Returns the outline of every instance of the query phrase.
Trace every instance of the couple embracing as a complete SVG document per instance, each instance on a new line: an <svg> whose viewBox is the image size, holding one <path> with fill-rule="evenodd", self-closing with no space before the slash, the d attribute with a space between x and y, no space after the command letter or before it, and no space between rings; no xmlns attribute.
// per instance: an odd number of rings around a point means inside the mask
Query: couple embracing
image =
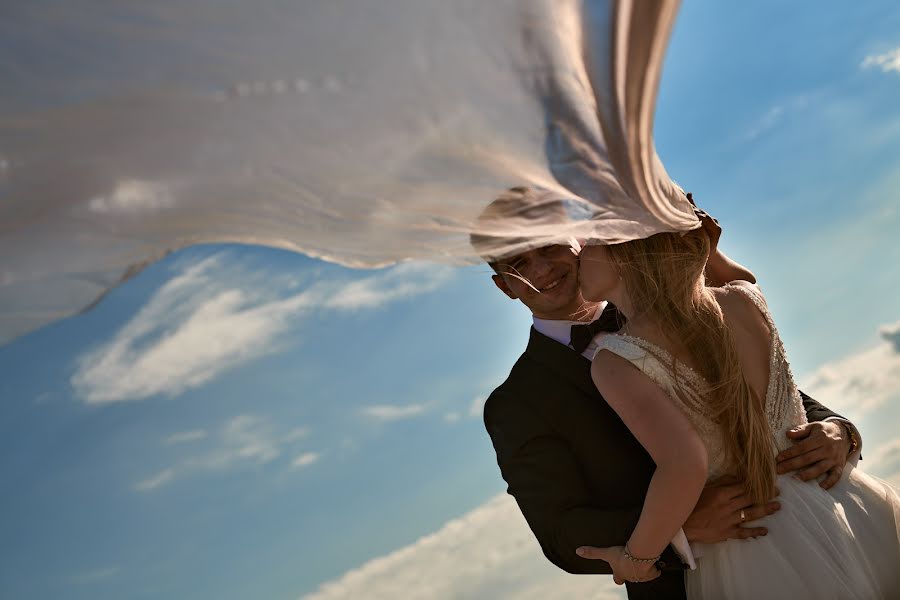
<svg viewBox="0 0 900 600"><path fill-rule="evenodd" d="M616 583L626 583L629 599L724 598L900 598L900 493L856 467L862 441L854 425L798 390L769 310L752 274L717 250L719 225L697 209L698 228L612 245L592 244L590 240L527 248L512 255L494 255L491 235L472 234L472 244L494 270L493 280L499 289L528 308L534 317L528 345L506 380L488 397L483 414L503 477L548 559L567 572L613 574ZM478 221L495 232L505 220L562 201L532 188L513 188L489 205Z"/></svg>

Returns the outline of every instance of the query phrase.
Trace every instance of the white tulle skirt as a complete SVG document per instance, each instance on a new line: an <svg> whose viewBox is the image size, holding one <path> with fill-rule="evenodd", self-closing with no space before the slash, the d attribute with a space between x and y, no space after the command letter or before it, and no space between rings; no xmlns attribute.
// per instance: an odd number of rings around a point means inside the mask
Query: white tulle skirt
<svg viewBox="0 0 900 600"><path fill-rule="evenodd" d="M900 493L885 482L848 465L839 483L826 492L814 482L801 482L788 475L778 477L781 511L753 523L768 528L768 536L750 540L729 540L720 544L699 545L698 569L686 573L687 598L692 599L818 599L850 600L900 599Z"/></svg>

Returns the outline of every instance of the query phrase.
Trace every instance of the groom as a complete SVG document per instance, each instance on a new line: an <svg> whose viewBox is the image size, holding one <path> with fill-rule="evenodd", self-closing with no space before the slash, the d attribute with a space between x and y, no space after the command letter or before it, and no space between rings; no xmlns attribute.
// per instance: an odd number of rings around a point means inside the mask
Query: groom
<svg viewBox="0 0 900 600"><path fill-rule="evenodd" d="M569 573L611 573L607 562L592 559L591 549L580 557L575 550L583 546L600 547L624 545L637 522L654 466L650 457L596 390L590 375L590 362L598 333L617 330L620 324L614 306L584 301L578 284L578 243L527 248L509 257L491 253L505 241L524 242L497 237L506 222L518 223L544 208L564 216L563 203L555 196L529 188L513 188L493 202L482 214L471 239L474 248L494 270L493 281L503 293L527 306L534 318L527 347L504 382L492 392L484 407L484 422L493 443L501 473L548 560ZM689 542L712 543L731 538L753 538L768 533L751 522L780 509L777 501L754 506L738 481L706 487L691 516L663 555L661 576L647 583L627 583L629 599L684 599L683 569L694 563ZM859 452L860 440L854 426L804 394L803 401L810 424L790 433L796 444L778 457L778 472L796 471L806 481L824 475L821 485L827 488L837 482L848 457ZM714 249L707 268L707 285L720 285L735 278L755 281L751 273ZM716 244L720 230L714 220L697 211Z"/></svg>

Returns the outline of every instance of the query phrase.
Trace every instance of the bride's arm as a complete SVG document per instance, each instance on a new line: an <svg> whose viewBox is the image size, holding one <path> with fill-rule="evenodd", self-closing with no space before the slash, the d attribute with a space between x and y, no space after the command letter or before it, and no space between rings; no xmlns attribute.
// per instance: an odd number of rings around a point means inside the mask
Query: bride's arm
<svg viewBox="0 0 900 600"><path fill-rule="evenodd" d="M707 263L705 271L706 285L709 287L720 287L730 282L739 281L745 281L755 284L756 280L755 275L748 269L742 265L736 262L723 253L720 249L716 248L715 252L711 255Z"/></svg>
<svg viewBox="0 0 900 600"><path fill-rule="evenodd" d="M718 244L722 231L721 227L716 219L698 207L694 201L692 194L688 192L687 199L694 208L694 212L700 221L703 229L709 237L711 248L705 271L706 283L707 287L720 287L731 281L742 280L756 283L756 278L750 270L730 258L721 251Z"/></svg>
<svg viewBox="0 0 900 600"><path fill-rule="evenodd" d="M595 384L609 404L651 456L656 464L656 469L650 483L639 520L626 546L629 553L636 558L649 558L659 556L685 522L695 506L706 481L707 473L707 453L701 439L684 413L659 386L626 360L608 351L601 351L593 361L591 373Z"/></svg>

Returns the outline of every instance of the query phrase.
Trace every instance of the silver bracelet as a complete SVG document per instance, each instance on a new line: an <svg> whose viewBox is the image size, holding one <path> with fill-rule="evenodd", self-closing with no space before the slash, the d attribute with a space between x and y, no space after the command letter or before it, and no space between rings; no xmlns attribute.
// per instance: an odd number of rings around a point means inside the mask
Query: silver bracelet
<svg viewBox="0 0 900 600"><path fill-rule="evenodd" d="M623 549L623 556L627 559L633 562L649 564L655 563L660 559L660 555L654 558L638 558L632 555L629 551L626 545Z"/></svg>

